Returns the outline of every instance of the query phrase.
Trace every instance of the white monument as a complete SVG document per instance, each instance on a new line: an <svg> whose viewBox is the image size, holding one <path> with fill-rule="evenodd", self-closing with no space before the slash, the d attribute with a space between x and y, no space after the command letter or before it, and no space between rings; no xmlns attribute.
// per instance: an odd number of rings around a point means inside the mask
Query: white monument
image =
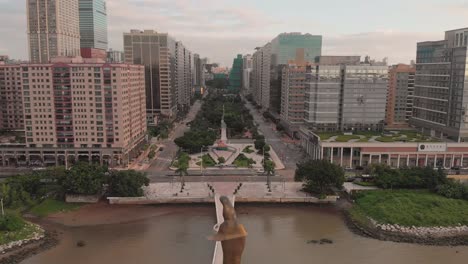
<svg viewBox="0 0 468 264"><path fill-rule="evenodd" d="M227 126L224 120L225 111L224 104L223 107L223 114L221 122L221 141L220 143L228 144L227 143Z"/></svg>

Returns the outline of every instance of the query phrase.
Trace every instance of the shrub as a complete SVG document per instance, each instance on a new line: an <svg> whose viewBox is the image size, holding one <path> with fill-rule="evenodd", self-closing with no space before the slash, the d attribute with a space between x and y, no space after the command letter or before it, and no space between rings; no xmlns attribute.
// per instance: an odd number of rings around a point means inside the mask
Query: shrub
<svg viewBox="0 0 468 264"><path fill-rule="evenodd" d="M219 156L218 161L220 164L224 164L226 161L224 157L220 157Z"/></svg>
<svg viewBox="0 0 468 264"><path fill-rule="evenodd" d="M17 231L21 229L25 226L25 224L24 220L20 217L16 215L12 214L6 214L5 216L1 217L0 218L0 231Z"/></svg>
<svg viewBox="0 0 468 264"><path fill-rule="evenodd" d="M448 198L457 199L464 199L468 200L468 186L466 186L459 182L454 181L450 181L445 184L439 185L436 190L438 194Z"/></svg>

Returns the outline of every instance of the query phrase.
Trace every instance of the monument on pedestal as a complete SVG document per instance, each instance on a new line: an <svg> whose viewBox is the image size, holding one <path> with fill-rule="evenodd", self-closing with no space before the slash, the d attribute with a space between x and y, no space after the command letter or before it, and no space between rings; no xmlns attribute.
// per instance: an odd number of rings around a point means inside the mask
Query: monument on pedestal
<svg viewBox="0 0 468 264"><path fill-rule="evenodd" d="M217 147L219 149L226 149L227 147L227 126L224 120L225 113L225 109L223 104L223 113L221 123L221 138L218 142Z"/></svg>

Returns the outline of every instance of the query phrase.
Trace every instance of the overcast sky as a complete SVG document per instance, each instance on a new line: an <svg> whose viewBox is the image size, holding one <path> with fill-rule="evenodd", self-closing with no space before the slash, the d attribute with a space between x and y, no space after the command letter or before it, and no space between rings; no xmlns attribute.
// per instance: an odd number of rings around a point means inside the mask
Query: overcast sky
<svg viewBox="0 0 468 264"><path fill-rule="evenodd" d="M107 0L110 48L122 50L122 33L134 29L153 29L160 32L167 32L177 39L183 41L186 47L213 62L218 62L225 66L230 66L236 54L253 53L254 47L261 46L282 32L299 32L323 35L323 55L368 55L377 59L388 57L390 63L408 63L415 58L416 42L421 41L443 39L443 31L457 28L468 27L468 0L287 0L126 0ZM18 59L27 59L28 55L27 49L25 0L0 0L0 54L5 54Z"/></svg>

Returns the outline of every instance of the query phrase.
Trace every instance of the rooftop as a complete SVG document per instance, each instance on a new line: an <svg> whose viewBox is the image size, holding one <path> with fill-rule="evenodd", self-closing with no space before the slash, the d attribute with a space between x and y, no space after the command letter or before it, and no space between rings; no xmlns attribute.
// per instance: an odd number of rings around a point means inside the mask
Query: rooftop
<svg viewBox="0 0 468 264"><path fill-rule="evenodd" d="M313 132L319 136L322 142L355 142L384 143L397 142L401 143L410 142L416 143L429 142L441 142L441 140L434 138L421 134L416 131L387 131L381 132L365 131L360 132L345 133L341 132Z"/></svg>

